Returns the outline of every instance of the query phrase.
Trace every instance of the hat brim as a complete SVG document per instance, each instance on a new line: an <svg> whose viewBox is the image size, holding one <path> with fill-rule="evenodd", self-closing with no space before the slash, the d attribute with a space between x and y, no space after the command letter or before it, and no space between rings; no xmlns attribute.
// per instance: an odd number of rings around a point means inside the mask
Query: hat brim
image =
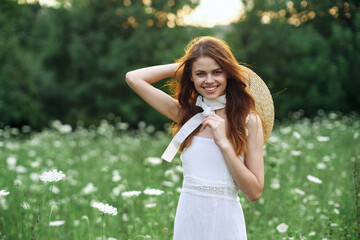
<svg viewBox="0 0 360 240"><path fill-rule="evenodd" d="M274 110L274 105L272 97L269 89L263 80L253 71L246 67L240 66L244 68L246 82L245 83L249 92L253 97L255 101L255 110L260 117L263 123L264 141L264 145L266 144L269 138L273 128L275 115Z"/></svg>

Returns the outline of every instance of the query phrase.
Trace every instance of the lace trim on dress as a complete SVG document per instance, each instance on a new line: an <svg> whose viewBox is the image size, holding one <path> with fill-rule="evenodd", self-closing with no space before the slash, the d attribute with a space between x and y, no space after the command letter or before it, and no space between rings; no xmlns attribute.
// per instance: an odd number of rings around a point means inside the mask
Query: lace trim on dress
<svg viewBox="0 0 360 240"><path fill-rule="evenodd" d="M235 201L239 201L238 192L238 188L237 190L236 185L231 186L230 184L223 182L208 181L191 176L184 176L182 191L183 192L189 192L194 194L197 195L208 197L214 197L226 199Z"/></svg>

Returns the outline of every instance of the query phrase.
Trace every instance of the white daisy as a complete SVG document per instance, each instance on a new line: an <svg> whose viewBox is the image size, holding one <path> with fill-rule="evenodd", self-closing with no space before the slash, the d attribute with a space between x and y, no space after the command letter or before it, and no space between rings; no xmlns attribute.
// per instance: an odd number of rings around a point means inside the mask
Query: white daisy
<svg viewBox="0 0 360 240"><path fill-rule="evenodd" d="M113 183L114 182L117 182L121 180L121 176L119 175L114 175L112 178Z"/></svg>
<svg viewBox="0 0 360 240"><path fill-rule="evenodd" d="M323 183L321 182L323 181L318 178L311 175L307 175L307 179L312 182L320 184Z"/></svg>
<svg viewBox="0 0 360 240"><path fill-rule="evenodd" d="M156 189L147 189L143 191L145 193L143 194L150 195L160 195L164 193L164 191Z"/></svg>
<svg viewBox="0 0 360 240"><path fill-rule="evenodd" d="M35 182L39 180L39 174L37 173L30 173L29 177L30 177L31 180Z"/></svg>
<svg viewBox="0 0 360 240"><path fill-rule="evenodd" d="M52 193L57 194L59 194L60 193L60 189L58 187L54 186L52 188Z"/></svg>
<svg viewBox="0 0 360 240"><path fill-rule="evenodd" d="M138 196L141 194L141 191L126 191L128 192L124 192L120 195L122 195L122 197L129 198L127 197Z"/></svg>
<svg viewBox="0 0 360 240"><path fill-rule="evenodd" d="M279 189L280 187L280 183L278 179L275 178L271 180L270 188L271 187L273 189Z"/></svg>
<svg viewBox="0 0 360 240"><path fill-rule="evenodd" d="M112 179L113 182L117 182L121 180L121 177L118 170L115 170L111 173L113 174Z"/></svg>
<svg viewBox="0 0 360 240"><path fill-rule="evenodd" d="M14 184L17 188L18 187L22 186L22 181L20 179L16 179L15 181L14 179Z"/></svg>
<svg viewBox="0 0 360 240"><path fill-rule="evenodd" d="M97 188L92 184L94 183L88 183L82 190L83 193L87 195L91 194L92 193L97 191Z"/></svg>
<svg viewBox="0 0 360 240"><path fill-rule="evenodd" d="M124 222L128 222L129 220L129 218L127 213L123 213L122 218L122 219Z"/></svg>
<svg viewBox="0 0 360 240"><path fill-rule="evenodd" d="M145 208L152 208L156 207L156 203L147 203L146 205L145 203Z"/></svg>
<svg viewBox="0 0 360 240"><path fill-rule="evenodd" d="M278 232L283 233L287 231L288 227L288 225L284 223L282 223L278 225L277 226L276 228Z"/></svg>
<svg viewBox="0 0 360 240"><path fill-rule="evenodd" d="M80 221L76 219L76 220L73 221L73 225L76 227L80 225Z"/></svg>
<svg viewBox="0 0 360 240"><path fill-rule="evenodd" d="M59 181L65 177L65 174L61 171L59 171L56 169L46 172L43 172L39 177L41 181L46 182L55 182Z"/></svg>
<svg viewBox="0 0 360 240"><path fill-rule="evenodd" d="M2 197L6 196L11 192L8 192L4 190L0 190L0 197Z"/></svg>
<svg viewBox="0 0 360 240"><path fill-rule="evenodd" d="M299 132L295 131L294 130L293 135L294 137L298 139L302 138L301 137L301 134Z"/></svg>
<svg viewBox="0 0 360 240"><path fill-rule="evenodd" d="M279 137L275 135L271 135L269 139L269 142L275 143L279 142Z"/></svg>
<svg viewBox="0 0 360 240"><path fill-rule="evenodd" d="M172 182L168 181L164 181L161 183L165 186L169 187L173 187L175 184Z"/></svg>
<svg viewBox="0 0 360 240"><path fill-rule="evenodd" d="M16 166L15 171L18 173L23 173L27 172L27 170L24 166L20 165L18 166Z"/></svg>
<svg viewBox="0 0 360 240"><path fill-rule="evenodd" d="M1 198L0 196L0 208L2 208L4 210L8 210L9 208L9 207L5 199L6 198Z"/></svg>
<svg viewBox="0 0 360 240"><path fill-rule="evenodd" d="M59 220L57 221L50 221L50 226L60 226L64 224L66 222L63 220Z"/></svg>
<svg viewBox="0 0 360 240"><path fill-rule="evenodd" d="M293 192L301 195L305 195L305 192L299 189L295 188L294 190L293 188Z"/></svg>
<svg viewBox="0 0 360 240"><path fill-rule="evenodd" d="M92 202L91 205L92 207L96 208L100 211L106 214L109 214L114 216L118 214L118 212L116 208L108 204L106 204L99 202Z"/></svg>
<svg viewBox="0 0 360 240"><path fill-rule="evenodd" d="M291 155L296 156L300 156L302 154L301 151L297 151L293 150L290 152Z"/></svg>
<svg viewBox="0 0 360 240"><path fill-rule="evenodd" d="M354 132L353 139L355 140L359 137L359 133L358 132Z"/></svg>
<svg viewBox="0 0 360 240"><path fill-rule="evenodd" d="M14 170L16 165L17 161L16 157L12 156L9 156L6 161L8 165L8 167L10 170Z"/></svg>
<svg viewBox="0 0 360 240"><path fill-rule="evenodd" d="M162 163L162 162L161 158L157 157L150 157L146 158L146 161L150 163L152 165L158 165Z"/></svg>
<svg viewBox="0 0 360 240"><path fill-rule="evenodd" d="M317 141L322 142L326 142L330 140L331 139L327 136L317 136L316 140L317 138Z"/></svg>
<svg viewBox="0 0 360 240"><path fill-rule="evenodd" d="M24 209L31 209L30 205L28 204L30 203L24 202L23 201L22 206Z"/></svg>
<svg viewBox="0 0 360 240"><path fill-rule="evenodd" d="M317 169L322 169L320 170L325 169L326 169L327 166L323 163L321 162L319 162L316 166Z"/></svg>

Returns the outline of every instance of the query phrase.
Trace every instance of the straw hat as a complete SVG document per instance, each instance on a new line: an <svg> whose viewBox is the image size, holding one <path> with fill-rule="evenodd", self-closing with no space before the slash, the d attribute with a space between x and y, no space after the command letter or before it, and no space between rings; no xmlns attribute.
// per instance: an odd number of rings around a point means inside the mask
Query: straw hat
<svg viewBox="0 0 360 240"><path fill-rule="evenodd" d="M274 106L272 97L268 87L262 79L254 72L250 69L243 66L241 66L245 68L246 74L245 78L247 82L246 83L248 90L255 100L255 110L259 115L263 122L264 141L264 145L266 144L269 138L273 128L275 112L274 114Z"/></svg>

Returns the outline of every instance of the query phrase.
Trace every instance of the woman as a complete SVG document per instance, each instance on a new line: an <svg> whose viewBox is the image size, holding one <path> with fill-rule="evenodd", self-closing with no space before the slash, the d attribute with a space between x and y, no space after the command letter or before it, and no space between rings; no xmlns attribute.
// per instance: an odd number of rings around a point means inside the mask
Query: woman
<svg viewBox="0 0 360 240"><path fill-rule="evenodd" d="M244 218L237 191L242 191L249 201L254 201L260 198L264 185L263 146L266 142L272 129L273 119L273 105L271 96L266 86L257 75L245 67L238 64L227 44L219 39L208 37L200 37L191 41L186 49L186 53L177 63L143 68L127 73L126 80L130 87L142 98L155 109L175 122L174 130L175 136L161 158L170 162L178 150L182 152L180 156L184 171L184 177L182 190L179 200L175 218L174 235L174 240L247 239ZM169 83L175 93L174 98L151 85L159 80L170 77L174 77Z"/></svg>

